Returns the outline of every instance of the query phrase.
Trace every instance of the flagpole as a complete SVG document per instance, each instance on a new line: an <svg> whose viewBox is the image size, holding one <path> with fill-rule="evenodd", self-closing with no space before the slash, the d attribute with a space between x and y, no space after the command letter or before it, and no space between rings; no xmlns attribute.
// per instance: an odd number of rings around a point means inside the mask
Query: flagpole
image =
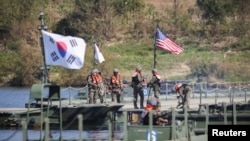
<svg viewBox="0 0 250 141"><path fill-rule="evenodd" d="M43 57L44 67L41 68L43 68L42 72L43 76L43 83L47 83L48 82L47 78L48 74L47 69L48 69L46 64L45 57L45 53L43 41L43 36L40 37L40 42L42 50ZM39 31L40 30L42 36L42 30L47 30L48 28L48 26L44 24L44 12L40 11L39 16L39 20L41 21L41 25L38 26Z"/></svg>
<svg viewBox="0 0 250 141"><path fill-rule="evenodd" d="M96 43L94 39L93 44L93 65L95 69L96 67L97 62L96 64L95 53L96 55L95 49L95 45Z"/></svg>
<svg viewBox="0 0 250 141"><path fill-rule="evenodd" d="M157 32L156 31L155 36L154 49L154 70L156 67L156 62L157 64L156 59L156 36ZM158 22L157 25L156 29L159 27Z"/></svg>
<svg viewBox="0 0 250 141"><path fill-rule="evenodd" d="M154 70L156 67L156 44L155 46L156 42L155 40L154 47Z"/></svg>

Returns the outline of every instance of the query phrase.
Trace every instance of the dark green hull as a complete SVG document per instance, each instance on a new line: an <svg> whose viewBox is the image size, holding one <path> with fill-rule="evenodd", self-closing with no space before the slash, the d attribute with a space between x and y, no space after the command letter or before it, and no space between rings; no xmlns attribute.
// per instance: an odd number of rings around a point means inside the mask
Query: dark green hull
<svg viewBox="0 0 250 141"><path fill-rule="evenodd" d="M222 105L215 108L211 108L215 105L207 105L208 109L202 112L199 109L195 110L190 110L185 112L173 109L169 111L168 117L169 123L161 126L145 125L142 124L142 120L140 116L143 110L131 110L125 111L128 115L128 119L127 134L124 136L130 141L143 140L147 140L149 133L150 128L153 132L154 137L161 141L170 140L176 139L174 140L189 140L194 141L199 140L206 141L207 139L206 131L209 125L250 125L250 108L249 110L250 104L248 103L241 104L234 104L228 105L224 107Z"/></svg>
<svg viewBox="0 0 250 141"><path fill-rule="evenodd" d="M62 110L62 123L63 129L77 129L78 127L78 122L79 122L77 117L78 115L82 115L83 119L82 118L83 126L83 127L88 129L90 130L98 128L107 122L109 117L109 113L115 112L119 110L123 105L121 104L112 105L108 106L103 104L88 104L90 105L86 105L77 107L63 107ZM27 112L23 112L25 113L20 113L12 115L8 114L5 118L5 122L2 123L2 127L17 127L21 126L21 120L27 118ZM41 111L39 110L37 111L33 111L29 113L29 118L27 119L29 128L39 128L41 125ZM60 109L55 106L48 109L50 114L49 117L58 117L59 115L59 110ZM51 118L50 121L50 128L54 129L58 129L58 124L53 122L59 119L55 119ZM44 115L43 118L47 117L47 109L44 109L42 115Z"/></svg>

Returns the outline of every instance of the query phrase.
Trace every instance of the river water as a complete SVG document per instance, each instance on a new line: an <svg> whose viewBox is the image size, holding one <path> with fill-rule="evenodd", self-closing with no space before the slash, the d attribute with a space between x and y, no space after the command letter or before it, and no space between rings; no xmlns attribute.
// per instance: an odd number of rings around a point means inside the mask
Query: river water
<svg viewBox="0 0 250 141"><path fill-rule="evenodd" d="M14 87L3 87L1 88L0 89L0 108L24 108L26 103L28 103L30 94L30 88ZM68 87L66 88L61 88L61 96L63 99L67 99L71 100L76 98L75 97L79 91L83 91L85 89L83 88L78 88Z"/></svg>
<svg viewBox="0 0 250 141"><path fill-rule="evenodd" d="M30 92L30 88L12 87L1 87L0 90L0 108L24 108L26 103L28 103L29 99ZM62 136L63 140L78 140L80 135L84 138L91 138L94 140L99 140L101 139L108 140L109 136L108 130L92 131L84 131L80 132L77 130L63 130L62 132ZM23 141L23 132L21 128L20 126L20 128L4 129L0 128L0 141ZM78 92L84 90L83 88L75 88L69 87L67 88L61 88L61 97L65 99L74 99ZM27 136L28 140L39 140L40 138L40 130L28 130L27 132ZM59 139L60 135L60 131L56 130L52 130L51 133L53 139ZM116 138L118 139L122 137L122 133L120 131L119 133L115 133ZM44 132L43 134L42 132L42 138L43 136Z"/></svg>

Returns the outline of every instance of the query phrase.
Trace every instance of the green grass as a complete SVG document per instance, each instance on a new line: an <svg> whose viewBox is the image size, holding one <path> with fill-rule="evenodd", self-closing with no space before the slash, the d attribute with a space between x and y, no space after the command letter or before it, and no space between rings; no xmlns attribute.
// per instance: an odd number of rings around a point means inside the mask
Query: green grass
<svg viewBox="0 0 250 141"><path fill-rule="evenodd" d="M222 79L222 81L239 81L241 80L248 81L250 77L250 72L246 69L241 69L241 67L248 67L250 60L249 55L250 57L250 52L240 52L228 54L226 58L223 57L225 52L221 51L208 51L209 47L204 45L203 49L199 48L196 43L192 43L184 46L185 48L184 52L179 55L173 55L168 52L157 49L156 52L156 60L157 62L156 67L163 76L167 79L175 80L180 79L189 79L196 80L196 74L195 70L206 71L204 72L208 75L204 76L208 82L210 77L216 77L217 80ZM154 40L150 41L144 42L139 42L133 41L119 45L112 46L103 48L107 54L104 54L107 64L111 63L111 68L119 68L124 75L124 79L129 79L132 73L136 66L140 65L143 69L143 73L148 76L151 76L151 70L154 66ZM188 73L184 72L182 74L174 75L176 70L181 72L183 64L187 65L190 69L192 71Z"/></svg>

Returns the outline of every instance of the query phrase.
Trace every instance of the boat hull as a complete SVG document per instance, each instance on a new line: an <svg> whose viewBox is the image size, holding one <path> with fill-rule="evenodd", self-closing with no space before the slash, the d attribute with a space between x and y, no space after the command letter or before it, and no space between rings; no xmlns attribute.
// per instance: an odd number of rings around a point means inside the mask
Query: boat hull
<svg viewBox="0 0 250 141"><path fill-rule="evenodd" d="M106 105L102 104L87 104L89 105L85 105L76 107L63 107L62 110L62 121L63 129L77 129L79 121L77 117L82 114L83 119L82 117L83 128L93 129L98 128L103 125L108 121L109 115L110 113L114 113L120 109L123 105L123 104ZM12 115L5 115L7 116L5 122L2 123L2 127L17 127L21 126L21 120L26 119L29 128L34 129L39 129L42 122L42 126L46 125L45 124L45 118L48 117L59 117L59 111L60 109L56 106L54 106L49 108L49 112L47 110L47 108L43 110L36 110L28 112L16 113ZM54 129L58 129L59 125L55 122L53 122L59 120L51 118L49 122L50 122L50 128ZM46 114L51 113L48 115Z"/></svg>

